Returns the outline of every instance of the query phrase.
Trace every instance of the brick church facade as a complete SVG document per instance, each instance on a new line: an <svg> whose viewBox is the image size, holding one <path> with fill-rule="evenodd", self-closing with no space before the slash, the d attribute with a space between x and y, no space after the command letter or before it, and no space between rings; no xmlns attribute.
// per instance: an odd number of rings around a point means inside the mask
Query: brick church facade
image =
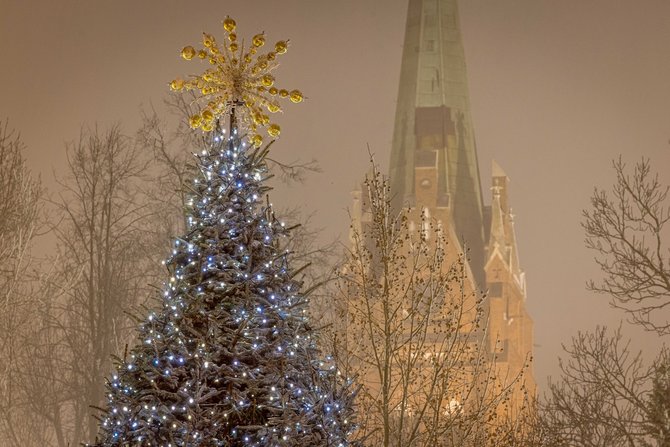
<svg viewBox="0 0 670 447"><path fill-rule="evenodd" d="M526 309L526 280L520 265L509 195L509 179L501 167L493 161L490 205L484 205L469 98L464 51L460 29L457 0L409 0L389 174L394 210L410 207L427 215L446 235L452 256L468 252L466 293L484 293L487 313L487 336L491 355L495 354L497 366L508 377L513 377L528 365L533 352L533 323ZM359 226L365 222L365 206L359 203L354 206L354 223ZM524 371L525 389L534 392L535 384L531 366ZM517 387L511 399L517 407L524 398L522 387Z"/></svg>

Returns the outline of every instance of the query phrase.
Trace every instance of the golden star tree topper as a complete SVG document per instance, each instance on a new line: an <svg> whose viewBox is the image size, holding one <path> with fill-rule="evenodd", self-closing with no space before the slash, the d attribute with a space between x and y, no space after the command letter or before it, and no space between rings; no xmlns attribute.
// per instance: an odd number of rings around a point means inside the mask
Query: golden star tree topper
<svg viewBox="0 0 670 447"><path fill-rule="evenodd" d="M288 41L283 40L276 42L273 50L263 54L257 54L266 41L264 33L253 35L249 49L245 51L243 42L239 43L236 31L236 22L228 16L222 23L227 35L225 42L219 44L211 34L203 33L203 48L197 49L192 46L186 46L181 51L181 56L186 60L199 59L211 65L202 74L190 76L188 80L178 78L169 83L172 91L194 91L196 95L196 102L200 107L197 113L189 118L190 127L208 132L214 129L215 120L230 113L234 109L238 126L246 130L251 144L258 147L263 141L259 128L265 128L270 137L275 138L280 135L280 127L271 121L266 112L275 113L282 111L279 99L288 99L294 103L300 103L303 99L302 93L298 90L289 91L275 86L275 79L272 73L278 65L277 57L288 52Z"/></svg>

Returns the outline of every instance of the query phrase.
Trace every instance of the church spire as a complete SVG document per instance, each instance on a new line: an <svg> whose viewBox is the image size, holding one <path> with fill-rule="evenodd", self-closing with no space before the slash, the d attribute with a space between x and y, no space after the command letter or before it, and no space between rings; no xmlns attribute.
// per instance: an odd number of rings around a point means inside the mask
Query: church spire
<svg viewBox="0 0 670 447"><path fill-rule="evenodd" d="M509 272L517 278L522 288L526 287L521 282L522 272L519 265L517 245L512 211L509 205L508 190L509 192L509 178L496 161L492 159L492 185L493 197L491 207L491 211L490 234L488 244L488 262L499 252Z"/></svg>
<svg viewBox="0 0 670 447"><path fill-rule="evenodd" d="M418 184L436 190L437 207L449 208L451 224L461 244L468 247L471 268L478 283L483 285L484 242L482 198L474 134L471 117L464 55L456 0L409 0L390 168L390 181L396 209L406 205L425 206L416 190ZM416 178L416 169L436 168L436 186Z"/></svg>

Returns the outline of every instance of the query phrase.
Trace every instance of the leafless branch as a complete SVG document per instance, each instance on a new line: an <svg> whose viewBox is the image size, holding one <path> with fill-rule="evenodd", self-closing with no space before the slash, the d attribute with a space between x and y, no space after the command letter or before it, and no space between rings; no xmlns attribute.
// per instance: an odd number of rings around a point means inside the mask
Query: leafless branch
<svg viewBox="0 0 670 447"><path fill-rule="evenodd" d="M367 178L362 196L364 215L352 224L351 248L347 251L346 260L338 275L339 292L333 302L341 304L342 322L334 321L334 339L342 371L358 378L362 386L357 404L366 410L361 413L359 435L365 445L386 446L483 445L514 445L506 442L512 439L501 423L504 414L511 415L510 390L522 386L520 376L505 377L506 372L498 368L489 345L483 297L478 294L466 272L464 256L452 252L438 226L421 211L405 209L398 215L391 210L389 185L374 166Z"/></svg>
<svg viewBox="0 0 670 447"><path fill-rule="evenodd" d="M620 328L610 334L605 327L597 327L594 332L579 333L572 339L572 343L564 348L567 358L560 360L561 375L558 379L550 381L549 390L543 410L543 416L553 438L561 441L559 445L597 447L632 447L649 445L652 433L648 423L650 419L649 398L656 366L645 367L640 354L630 351L630 342L624 339Z"/></svg>
<svg viewBox="0 0 670 447"><path fill-rule="evenodd" d="M670 235L667 224L670 219L670 205L668 201L669 186L661 184L657 174L652 174L650 160L643 159L635 165L632 173L628 173L624 161L620 158L612 163L617 177L611 192L596 188L591 199L591 209L583 212L583 227L586 233L586 246L596 252L596 261L604 275L600 281L589 281L587 285L590 290L609 295L611 305L626 312L633 322L662 335L670 333L670 322L667 317L667 309L670 304L670 247L667 242Z"/></svg>

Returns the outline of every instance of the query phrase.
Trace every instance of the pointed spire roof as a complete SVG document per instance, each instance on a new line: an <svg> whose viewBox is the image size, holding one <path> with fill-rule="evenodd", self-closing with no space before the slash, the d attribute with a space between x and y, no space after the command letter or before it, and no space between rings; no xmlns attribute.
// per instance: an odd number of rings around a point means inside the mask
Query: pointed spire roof
<svg viewBox="0 0 670 447"><path fill-rule="evenodd" d="M505 264L509 270L515 277L520 278L521 270L519 265L517 245L512 211L509 205L508 193L509 187L509 178L505 172L495 160L492 160L492 192L491 215L488 248L488 254L489 262L496 252L501 255Z"/></svg>
<svg viewBox="0 0 670 447"><path fill-rule="evenodd" d="M495 159L492 159L492 177L503 177L508 178L507 174L505 172L502 168L496 161Z"/></svg>
<svg viewBox="0 0 670 447"><path fill-rule="evenodd" d="M405 205L418 205L415 190L415 167L426 167L427 163L438 169L437 203L448 205L454 229L461 243L468 247L472 270L478 282L482 285L484 257L483 205L473 125L471 115L464 54L456 0L409 0L390 168L391 189L396 210Z"/></svg>

